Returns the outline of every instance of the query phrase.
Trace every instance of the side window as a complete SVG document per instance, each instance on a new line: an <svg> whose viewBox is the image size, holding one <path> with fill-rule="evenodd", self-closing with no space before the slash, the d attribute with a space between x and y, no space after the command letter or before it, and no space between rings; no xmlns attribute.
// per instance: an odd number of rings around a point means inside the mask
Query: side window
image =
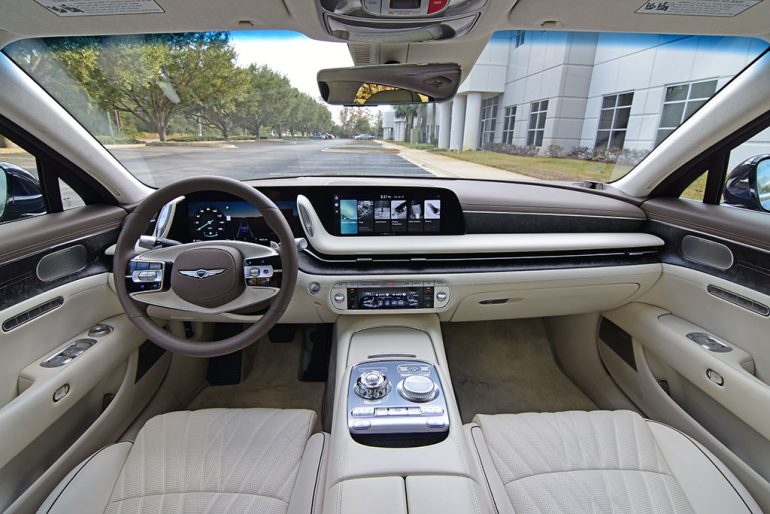
<svg viewBox="0 0 770 514"><path fill-rule="evenodd" d="M50 188L53 199L49 195L47 203L44 193L39 165L39 161L35 156L19 146L10 138L0 132L0 224L47 213L49 208L54 212L83 206L85 201L70 187L60 179L55 179L54 185Z"/></svg>
<svg viewBox="0 0 770 514"><path fill-rule="evenodd" d="M35 157L18 146L8 138L0 134L0 186L0 223L8 222L46 213L46 206L39 180L37 161Z"/></svg>
<svg viewBox="0 0 770 514"><path fill-rule="evenodd" d="M67 184L59 178L59 190L60 192L63 210L67 210L84 206L85 204L81 197Z"/></svg>
<svg viewBox="0 0 770 514"><path fill-rule="evenodd" d="M762 213L770 213L770 128L765 128L749 137L745 136L738 142L727 145L706 160L705 171L685 188L678 197L685 199L699 201L710 204L741 208Z"/></svg>
<svg viewBox="0 0 770 514"><path fill-rule="evenodd" d="M702 202L704 199L707 180L708 172L704 172L681 193L680 198Z"/></svg>

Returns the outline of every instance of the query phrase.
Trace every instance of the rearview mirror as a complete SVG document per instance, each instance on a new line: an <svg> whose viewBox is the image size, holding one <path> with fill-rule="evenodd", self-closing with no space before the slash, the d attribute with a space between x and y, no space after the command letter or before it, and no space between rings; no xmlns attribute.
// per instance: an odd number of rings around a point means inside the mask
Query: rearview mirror
<svg viewBox="0 0 770 514"><path fill-rule="evenodd" d="M391 64L320 70L317 77L320 92L323 100L332 105L369 106L439 102L451 99L455 94L460 84L461 70L458 64Z"/></svg>

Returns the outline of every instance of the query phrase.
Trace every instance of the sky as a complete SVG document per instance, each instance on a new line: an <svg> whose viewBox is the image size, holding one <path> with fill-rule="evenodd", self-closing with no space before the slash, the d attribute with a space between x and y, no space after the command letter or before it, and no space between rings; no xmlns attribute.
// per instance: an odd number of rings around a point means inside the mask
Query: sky
<svg viewBox="0 0 770 514"><path fill-rule="evenodd" d="M301 34L287 31L256 31L252 32L231 32L231 42L238 55L237 60L238 65L245 66L254 63L267 66L273 70L286 76L295 88L320 100L320 95L316 79L317 72L325 68L346 67L353 66L353 61L346 44L313 40ZM341 107L327 105L337 119Z"/></svg>

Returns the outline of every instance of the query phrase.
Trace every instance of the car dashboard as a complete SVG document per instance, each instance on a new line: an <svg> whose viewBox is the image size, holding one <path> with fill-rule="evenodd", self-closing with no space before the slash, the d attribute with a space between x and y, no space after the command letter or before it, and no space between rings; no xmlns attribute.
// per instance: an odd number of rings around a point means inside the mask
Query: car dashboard
<svg viewBox="0 0 770 514"><path fill-rule="evenodd" d="M279 207L300 244L298 286L285 322L331 322L342 314L438 313L442 320L469 320L564 314L585 308L597 310L618 305L643 291L660 273L658 253L663 240L644 232L645 217L640 208L616 198L552 185L486 183L474 181L362 179L338 180L333 185L319 179L306 178L294 180L267 180L253 184ZM198 192L172 202L159 216L157 234L180 242L236 240L271 246L279 241L257 209L243 200L218 192ZM564 301L549 301L559 295Z"/></svg>

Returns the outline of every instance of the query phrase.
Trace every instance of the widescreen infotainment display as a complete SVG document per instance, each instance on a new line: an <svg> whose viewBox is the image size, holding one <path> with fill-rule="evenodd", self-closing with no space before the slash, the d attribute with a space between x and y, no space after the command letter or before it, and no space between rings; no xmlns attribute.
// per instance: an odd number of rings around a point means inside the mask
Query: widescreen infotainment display
<svg viewBox="0 0 770 514"><path fill-rule="evenodd" d="M335 216L339 221L339 235L368 235L437 233L441 231L441 200L437 198L418 198L405 195L380 195L375 199L342 197L335 194L334 201Z"/></svg>

